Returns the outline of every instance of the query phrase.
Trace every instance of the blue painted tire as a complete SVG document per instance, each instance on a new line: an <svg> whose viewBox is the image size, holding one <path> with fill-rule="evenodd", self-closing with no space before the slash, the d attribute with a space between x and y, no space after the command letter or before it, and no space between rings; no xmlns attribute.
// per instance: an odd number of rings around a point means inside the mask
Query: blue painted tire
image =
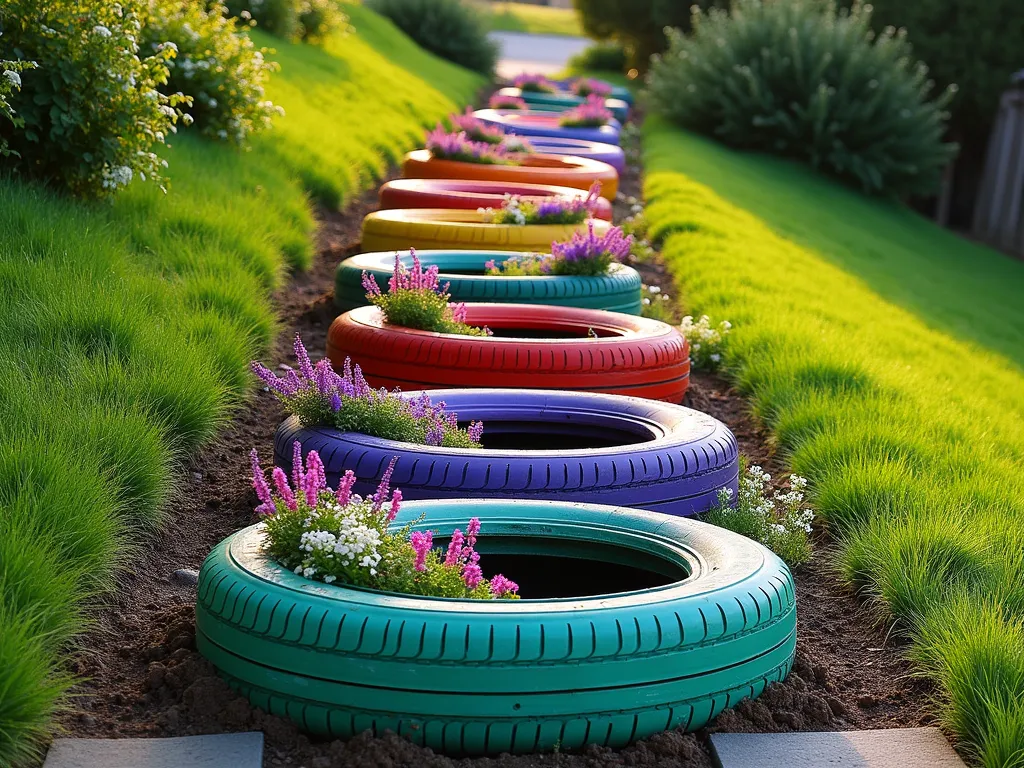
<svg viewBox="0 0 1024 768"><path fill-rule="evenodd" d="M281 423L275 437L275 463L290 472L293 442L301 441L304 454L316 449L324 462L331 485L348 469L358 475L357 493L372 491L392 457L398 456L393 483L410 499L509 498L554 500L627 506L684 517L709 510L715 503L720 489L738 490L738 445L728 426L704 413L676 405L625 396L543 390L490 389L430 390L431 401L444 401L462 422L484 421L484 448L454 449L399 442L323 427L302 427L294 416ZM487 447L488 441L499 446L522 434L529 434L543 450ZM607 447L583 447L605 442Z"/></svg>
<svg viewBox="0 0 1024 768"><path fill-rule="evenodd" d="M418 597L308 581L280 567L263 553L260 526L243 529L215 547L200 569L196 610L196 648L255 706L290 719L307 732L335 739L390 730L432 750L457 755L531 753L596 745L619 747L669 729L699 730L722 711L787 677L795 655L797 614L792 576L780 559L757 543L729 531L693 521L622 508L552 502L464 500L460 502L412 502L404 505L396 522L448 535L472 516L480 517L482 532L477 545L485 570L496 556L568 555L587 559L590 572L637 567L655 575L646 587L630 582L631 590L599 594L581 588L579 597L475 601Z"/></svg>
<svg viewBox="0 0 1024 768"><path fill-rule="evenodd" d="M616 169L620 176L625 172L625 155L621 147L614 145L576 139L553 137L533 137L529 139L532 146L539 152L552 155L570 155L587 158L607 163Z"/></svg>
<svg viewBox="0 0 1024 768"><path fill-rule="evenodd" d="M511 251L463 251L423 250L416 252L425 268L436 265L440 268L440 282L448 283L453 302L490 302L520 304L542 304L606 310L639 315L641 308L641 279L639 273L627 265L615 264L607 275L594 277L580 276L489 276L484 274L486 261L500 262L523 254ZM384 290L393 270L395 252L375 252L356 255L339 263L335 276L335 306L341 313L367 304L362 283L363 272L373 275L380 287ZM411 257L406 252L402 261L411 267Z"/></svg>
<svg viewBox="0 0 1024 768"><path fill-rule="evenodd" d="M558 124L558 116L550 113L509 110L480 109L473 112L474 116L487 124L497 126L509 134L525 136L556 137L619 145L621 124L613 119L609 124L598 127L563 127Z"/></svg>

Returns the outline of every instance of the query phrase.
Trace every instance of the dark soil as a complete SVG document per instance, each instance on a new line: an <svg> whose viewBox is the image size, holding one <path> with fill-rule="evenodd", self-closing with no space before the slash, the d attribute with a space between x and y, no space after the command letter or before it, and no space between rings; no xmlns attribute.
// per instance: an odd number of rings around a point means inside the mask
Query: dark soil
<svg viewBox="0 0 1024 768"><path fill-rule="evenodd" d="M760 698L721 715L708 730L695 734L663 733L621 751L592 747L575 754L451 760L390 734L375 738L366 733L347 742L311 742L289 722L254 709L226 685L194 649L194 588L171 577L176 569L196 569L217 541L254 521L254 498L249 485L246 453L255 446L270 460L273 432L284 415L269 393L259 391L219 436L183 473L193 479L171 506L166 526L127 573L72 662L73 671L84 677L60 722L67 735L82 737L171 736L261 729L266 737L265 766L323 768L350 766L517 766L671 766L675 768L703 768L711 765L705 745L709 731L836 730L920 725L931 722L925 706L931 692L925 684L910 677L899 646L830 570L830 542L819 534L812 561L795 572L800 616L797 661L786 683L772 685ZM336 262L357 251L361 217L374 206L375 195L368 195L342 212L321 214L320 254L312 270L297 277L276 299L284 331L269 358L275 365L291 360L290 341L299 332L311 351L325 349L327 329L333 318L332 281ZM785 469L737 393L723 380L709 374L694 374L686 402L719 418L733 428L745 456L778 477ZM671 290L672 283L662 264L639 264L646 282ZM639 173L635 169L622 180L624 196L639 195Z"/></svg>

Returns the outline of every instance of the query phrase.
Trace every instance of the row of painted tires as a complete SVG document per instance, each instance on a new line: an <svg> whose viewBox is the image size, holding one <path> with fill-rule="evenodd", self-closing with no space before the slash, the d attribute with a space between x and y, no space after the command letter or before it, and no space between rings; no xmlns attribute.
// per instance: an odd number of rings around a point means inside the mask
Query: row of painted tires
<svg viewBox="0 0 1024 768"><path fill-rule="evenodd" d="M336 367L347 354L359 360L371 384L408 390L458 386L435 394L463 419L487 423L483 448L464 450L408 444L324 428L302 428L294 417L280 426L275 439L275 463L290 472L294 441L322 456L332 486L346 468L356 472L358 493L371 491L391 457L398 456L393 483L407 498L396 524L447 532L477 515L486 534L477 545L488 562L509 555L537 562L592 563L616 588L570 584L567 594L520 601L464 601L416 597L311 582L284 570L265 557L259 525L222 541L202 566L197 601L197 645L235 687L268 712L290 718L311 733L333 738L389 730L449 754L524 753L597 744L617 747L670 728L700 729L724 709L786 677L795 654L796 600L789 570L773 553L743 537L683 517L708 508L722 488L738 488L738 448L726 426L705 414L656 400L681 401L689 375L688 347L673 328L629 315L530 304L579 302L639 313L639 275L623 266L604 278L482 278L482 260L508 258L510 253L425 252L420 257L450 271L453 299L518 302L469 306L468 322L496 329L495 338L460 337L384 327L374 308L362 307L362 270L382 283L393 265L393 253L370 253L344 263L337 273L337 302L346 311L329 330L328 353ZM541 338L502 338L500 330L535 330ZM564 337L599 335L580 345ZM574 567L560 571L570 583Z"/></svg>

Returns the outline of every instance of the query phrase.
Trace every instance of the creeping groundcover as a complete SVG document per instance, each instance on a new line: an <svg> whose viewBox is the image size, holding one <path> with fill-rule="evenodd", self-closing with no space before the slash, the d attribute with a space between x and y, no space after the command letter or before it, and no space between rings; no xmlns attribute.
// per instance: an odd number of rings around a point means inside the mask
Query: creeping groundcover
<svg viewBox="0 0 1024 768"><path fill-rule="evenodd" d="M784 563L761 545L728 531L690 520L617 507L544 501L445 500L403 503L389 526L408 536L413 587L429 573L460 572L479 589L479 563L491 574L489 599L443 598L312 580L274 560L267 552L265 523L239 531L216 547L201 567L197 605L197 646L235 688L264 710L290 718L307 732L339 738L388 729L439 751L456 754L491 754L577 748L590 744L620 746L668 729L699 730L722 710L786 677L796 652L796 613L793 580ZM476 522L469 558L463 560L467 537L461 529L468 517ZM369 546L358 554L385 569L387 560ZM328 546L314 536L311 548L323 553Z"/></svg>

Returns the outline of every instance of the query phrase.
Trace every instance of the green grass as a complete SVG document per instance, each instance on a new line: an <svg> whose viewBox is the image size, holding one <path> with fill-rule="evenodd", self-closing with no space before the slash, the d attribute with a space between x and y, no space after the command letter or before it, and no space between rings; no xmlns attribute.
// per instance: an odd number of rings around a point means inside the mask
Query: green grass
<svg viewBox="0 0 1024 768"><path fill-rule="evenodd" d="M774 434L796 472L809 478L816 505L843 547L839 565L849 579L908 635L919 670L938 681L946 721L981 765L1024 766L1024 314L1024 265L960 238L903 209L865 197L813 175L808 169L766 157L736 153L652 119L645 126L647 216L691 311L733 321L728 372Z"/></svg>
<svg viewBox="0 0 1024 768"><path fill-rule="evenodd" d="M374 183L404 150L418 144L424 128L471 100L482 79L422 52L385 21L357 5L348 6L357 34L329 41L323 49L255 35L259 43L274 46L281 68L267 94L288 113L246 153L181 133L169 154L170 195L136 183L110 204L84 204L10 178L0 178L0 412L4 438L0 443L0 766L32 757L69 682L61 662L117 572L160 524L174 496L182 460L209 440L249 390L248 360L266 350L277 328L269 297L291 271L311 264L314 202L336 207Z"/></svg>
<svg viewBox="0 0 1024 768"><path fill-rule="evenodd" d="M578 15L573 8L560 8L513 2L491 2L487 0L474 0L473 5L479 8L488 29L498 31L506 31L539 34L574 36L580 37L584 34Z"/></svg>

